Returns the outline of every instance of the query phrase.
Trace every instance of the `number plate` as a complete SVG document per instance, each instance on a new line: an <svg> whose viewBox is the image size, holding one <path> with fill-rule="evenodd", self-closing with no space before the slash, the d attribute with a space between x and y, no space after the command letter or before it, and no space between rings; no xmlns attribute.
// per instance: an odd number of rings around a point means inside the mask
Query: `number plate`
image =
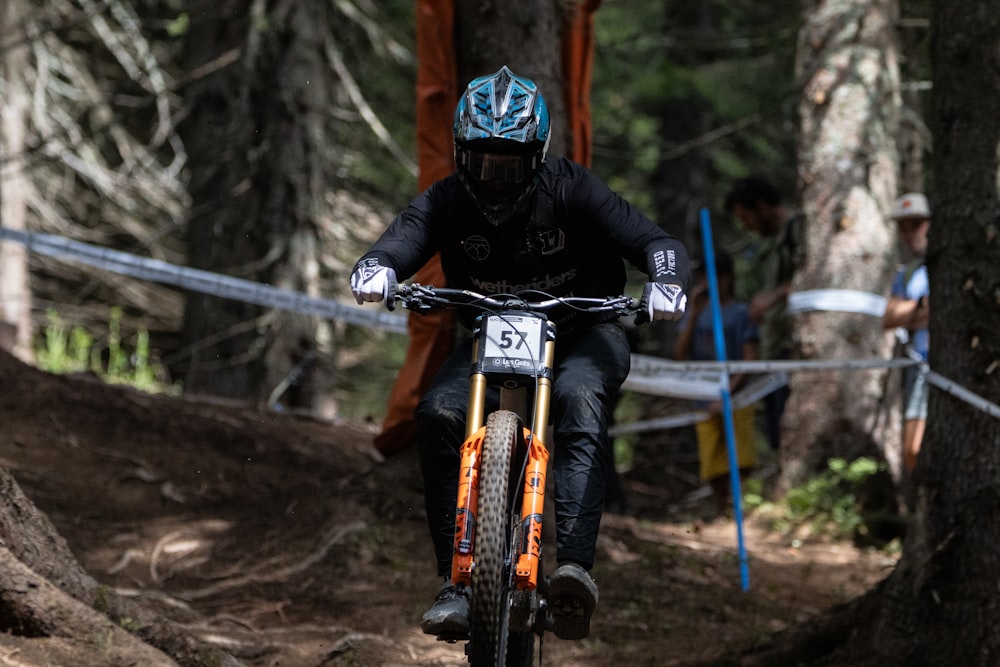
<svg viewBox="0 0 1000 667"><path fill-rule="evenodd" d="M500 372L533 373L542 365L544 345L544 322L540 318L516 315L490 315L482 321L481 343L482 347L482 367L484 372Z"/></svg>

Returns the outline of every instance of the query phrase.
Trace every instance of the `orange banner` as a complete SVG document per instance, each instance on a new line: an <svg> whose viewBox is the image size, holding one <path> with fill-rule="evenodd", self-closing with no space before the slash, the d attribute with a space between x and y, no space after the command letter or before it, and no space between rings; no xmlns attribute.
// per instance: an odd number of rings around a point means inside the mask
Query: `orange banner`
<svg viewBox="0 0 1000 667"><path fill-rule="evenodd" d="M419 171L418 184L421 191L454 171L452 120L459 93L454 37L454 0L417 0L415 8L418 67L416 87L416 137ZM388 399L386 415L380 432L374 439L375 448L386 456L401 451L416 439L414 412L420 397L451 351L454 335L454 318L450 312L441 311L426 315L410 315L408 320L409 340L406 358ZM585 0L566 12L562 42L562 57L565 80L567 123L571 136L566 156L588 167L591 161L590 85L593 61L593 16L601 0ZM422 284L445 285L439 258L435 257L412 278Z"/></svg>

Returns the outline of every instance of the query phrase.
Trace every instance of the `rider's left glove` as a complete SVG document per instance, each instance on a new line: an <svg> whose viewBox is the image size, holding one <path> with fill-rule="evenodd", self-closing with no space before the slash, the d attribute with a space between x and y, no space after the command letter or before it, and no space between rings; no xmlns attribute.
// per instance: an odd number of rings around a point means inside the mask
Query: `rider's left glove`
<svg viewBox="0 0 1000 667"><path fill-rule="evenodd" d="M687 298L681 286L674 284L666 284L654 282L648 282L645 286L642 300L646 307L647 314L650 321L663 320L675 321L680 319L686 311Z"/></svg>
<svg viewBox="0 0 1000 667"><path fill-rule="evenodd" d="M358 304L365 302L377 302L387 298L390 294L394 293L397 281L395 272L393 268L381 265L377 259L369 258L359 262L351 277L351 290Z"/></svg>

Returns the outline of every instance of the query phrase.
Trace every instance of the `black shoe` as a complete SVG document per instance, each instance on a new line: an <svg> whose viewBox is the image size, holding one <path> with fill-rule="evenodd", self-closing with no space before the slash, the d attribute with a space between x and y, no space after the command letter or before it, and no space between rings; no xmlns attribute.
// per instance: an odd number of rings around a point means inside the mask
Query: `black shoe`
<svg viewBox="0 0 1000 667"><path fill-rule="evenodd" d="M549 585L547 597L552 621L552 630L557 637L568 640L583 639L589 635L591 617L598 601L598 587L584 568L575 563L568 563L558 567L552 576Z"/></svg>
<svg viewBox="0 0 1000 667"><path fill-rule="evenodd" d="M420 624L424 633L438 636L457 637L463 637L468 636L470 627L470 593L468 589L456 586L447 580L437 595L434 604L423 616Z"/></svg>

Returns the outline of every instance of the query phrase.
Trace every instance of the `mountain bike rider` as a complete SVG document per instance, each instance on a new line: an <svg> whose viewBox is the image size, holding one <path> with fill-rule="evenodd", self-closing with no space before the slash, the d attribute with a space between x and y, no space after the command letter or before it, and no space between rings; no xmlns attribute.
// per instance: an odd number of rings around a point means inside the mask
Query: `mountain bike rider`
<svg viewBox="0 0 1000 667"><path fill-rule="evenodd" d="M350 286L358 303L384 300L389 285L414 273L439 250L448 286L492 294L535 290L558 296L604 297L623 293L626 284L625 259L649 275L642 299L650 320L678 320L685 311L689 261L683 244L665 232L584 167L565 158L546 159L550 133L549 113L536 84L505 67L470 82L456 107L453 125L457 171L429 187L403 210L354 268ZM553 463L557 568L550 579L548 598L553 611L553 633L566 640L586 637L599 593L588 573L594 564L605 490L604 461L612 455L607 429L617 394L630 369L630 351L623 326L611 315L580 315L567 310L550 315L559 331L552 402L554 439ZM461 634L469 631L469 592L450 583L460 446L463 441L471 344L468 339L454 350L417 407L419 450L428 522L443 585L431 609L422 617L421 628L428 634ZM468 326L476 314L465 309L458 314Z"/></svg>

